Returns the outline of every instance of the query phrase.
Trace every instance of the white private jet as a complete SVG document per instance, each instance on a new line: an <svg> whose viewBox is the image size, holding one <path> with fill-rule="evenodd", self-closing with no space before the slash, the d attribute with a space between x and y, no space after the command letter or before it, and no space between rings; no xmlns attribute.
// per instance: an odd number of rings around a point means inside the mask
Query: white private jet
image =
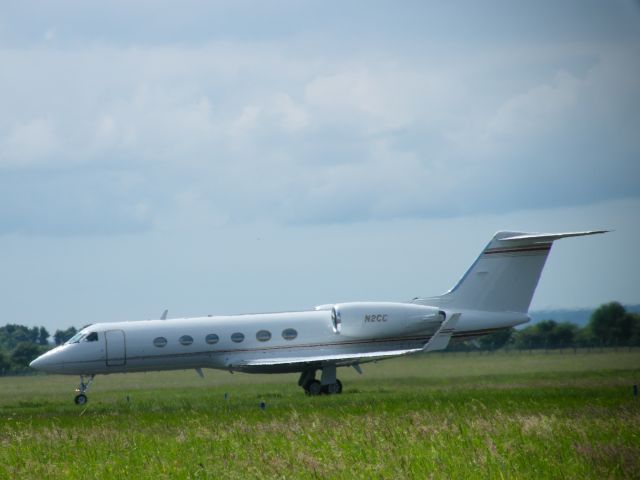
<svg viewBox="0 0 640 480"><path fill-rule="evenodd" d="M561 238L597 234L604 230L550 234L533 234L517 232L498 232L455 286L442 296L415 299L404 303L384 302L356 302L321 305L309 311L166 319L166 310L159 320L131 321L94 324L84 328L68 341L35 359L30 366L49 373L81 375L75 403L81 405L87 402L86 391L96 374L184 369L193 368L202 376L202 367L253 373L281 373L300 372L299 385L310 395L341 393L343 384L336 377L336 367L351 366L361 373L360 364L393 357L445 349L451 339L465 339L483 335L530 321L527 312L552 243ZM321 373L319 381L316 376L319 369Z"/></svg>

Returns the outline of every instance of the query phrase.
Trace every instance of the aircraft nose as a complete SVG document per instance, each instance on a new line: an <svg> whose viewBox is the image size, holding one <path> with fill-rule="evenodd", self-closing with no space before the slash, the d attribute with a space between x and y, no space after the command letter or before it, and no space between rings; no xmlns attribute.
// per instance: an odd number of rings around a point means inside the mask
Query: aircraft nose
<svg viewBox="0 0 640 480"><path fill-rule="evenodd" d="M47 352L33 360L29 365L32 368L42 371L48 371L53 364L52 358L53 356L51 352Z"/></svg>
<svg viewBox="0 0 640 480"><path fill-rule="evenodd" d="M46 362L47 361L43 358L44 356L43 354L32 361L29 365L30 367L35 369L40 370Z"/></svg>

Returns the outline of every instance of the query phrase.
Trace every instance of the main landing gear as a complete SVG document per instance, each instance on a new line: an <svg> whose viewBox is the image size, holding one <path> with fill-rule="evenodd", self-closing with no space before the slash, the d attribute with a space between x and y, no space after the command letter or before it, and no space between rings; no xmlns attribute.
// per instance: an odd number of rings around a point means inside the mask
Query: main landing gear
<svg viewBox="0 0 640 480"><path fill-rule="evenodd" d="M80 379L80 383L76 390L77 394L74 399L75 405L82 405L86 404L88 400L85 394L93 380L95 375L90 375L87 381L85 383L85 376L81 374Z"/></svg>
<svg viewBox="0 0 640 480"><path fill-rule="evenodd" d="M340 380L336 378L336 365L322 367L322 373L320 381L315 378L316 373L316 369L310 369L302 372L298 383L304 390L307 395L314 396L324 394L337 394L342 393L342 384Z"/></svg>

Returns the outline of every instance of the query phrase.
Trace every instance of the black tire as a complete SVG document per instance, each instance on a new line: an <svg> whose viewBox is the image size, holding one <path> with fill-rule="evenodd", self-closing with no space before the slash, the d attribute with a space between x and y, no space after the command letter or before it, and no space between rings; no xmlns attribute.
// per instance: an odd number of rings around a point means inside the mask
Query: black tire
<svg viewBox="0 0 640 480"><path fill-rule="evenodd" d="M79 394L75 396L74 401L76 405L82 405L86 404L88 400L85 394Z"/></svg>
<svg viewBox="0 0 640 480"><path fill-rule="evenodd" d="M336 378L336 383L328 385L323 386L322 388L322 392L329 395L338 394L342 393L342 383L338 380Z"/></svg>
<svg viewBox="0 0 640 480"><path fill-rule="evenodd" d="M336 379L337 390L334 392L337 394L341 394L343 389L342 382L338 379Z"/></svg>
<svg viewBox="0 0 640 480"><path fill-rule="evenodd" d="M305 390L307 394L313 396L320 395L322 392L322 387L321 383L317 380L313 380L305 386Z"/></svg>

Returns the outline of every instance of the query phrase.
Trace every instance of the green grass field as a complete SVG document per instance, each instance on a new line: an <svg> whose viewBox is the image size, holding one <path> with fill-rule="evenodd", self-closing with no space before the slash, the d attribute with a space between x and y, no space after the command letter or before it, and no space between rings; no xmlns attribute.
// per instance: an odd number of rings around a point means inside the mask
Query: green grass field
<svg viewBox="0 0 640 480"><path fill-rule="evenodd" d="M487 478L640 478L640 399L633 399L632 384L640 382L640 351L591 353L509 354L433 354L364 365L363 377L350 368L337 370L345 388L341 396L306 397L298 387L295 375L249 375L207 371L203 380L193 371L119 375L97 377L84 408L72 404L76 377L46 376L0 378L0 478ZM258 408L261 401L267 402L265 411Z"/></svg>

